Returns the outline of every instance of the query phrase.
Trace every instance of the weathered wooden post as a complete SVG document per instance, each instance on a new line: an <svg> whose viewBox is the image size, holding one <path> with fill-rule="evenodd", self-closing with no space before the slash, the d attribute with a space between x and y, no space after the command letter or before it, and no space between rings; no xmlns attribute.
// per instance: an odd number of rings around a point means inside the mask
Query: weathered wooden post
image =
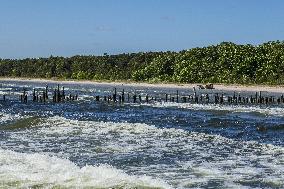
<svg viewBox="0 0 284 189"><path fill-rule="evenodd" d="M176 96L176 102L179 103L179 91L177 89Z"/></svg>
<svg viewBox="0 0 284 189"><path fill-rule="evenodd" d="M195 103L199 104L197 103L199 103L199 99L198 96L195 96Z"/></svg>
<svg viewBox="0 0 284 189"><path fill-rule="evenodd" d="M57 96L56 101L56 102L60 102L60 87L58 83L57 89L57 93L56 98Z"/></svg>
<svg viewBox="0 0 284 189"><path fill-rule="evenodd" d="M6 95L4 93L3 97L3 101L7 100L6 99Z"/></svg>
<svg viewBox="0 0 284 189"><path fill-rule="evenodd" d="M133 103L136 103L136 98L137 98L136 94L134 94L133 99Z"/></svg>
<svg viewBox="0 0 284 189"><path fill-rule="evenodd" d="M100 101L100 96L98 95L95 97L96 101Z"/></svg>
<svg viewBox="0 0 284 189"><path fill-rule="evenodd" d="M258 103L258 95L257 91L255 95L256 103Z"/></svg>
<svg viewBox="0 0 284 189"><path fill-rule="evenodd" d="M24 103L27 103L28 101L28 96L26 94L24 97Z"/></svg>
<svg viewBox="0 0 284 189"><path fill-rule="evenodd" d="M224 100L224 96L222 92L220 99L220 103L223 104Z"/></svg>
<svg viewBox="0 0 284 189"><path fill-rule="evenodd" d="M33 102L37 101L36 100L36 96L35 87L33 90Z"/></svg>
<svg viewBox="0 0 284 189"><path fill-rule="evenodd" d="M269 98L267 97L265 97L265 103L268 104L269 100Z"/></svg>
<svg viewBox="0 0 284 189"><path fill-rule="evenodd" d="M165 102L169 101L168 100L168 94L166 94L166 97Z"/></svg>
<svg viewBox="0 0 284 189"><path fill-rule="evenodd" d="M66 99L65 98L65 91L63 86L62 91L62 100Z"/></svg>
<svg viewBox="0 0 284 189"><path fill-rule="evenodd" d="M46 100L46 94L44 90L43 92L43 101L45 104Z"/></svg>
<svg viewBox="0 0 284 189"><path fill-rule="evenodd" d="M138 98L139 96L139 102L141 103L142 102L142 98L140 94L139 94Z"/></svg>
<svg viewBox="0 0 284 189"><path fill-rule="evenodd" d="M121 104L122 99L121 95L118 96L119 102Z"/></svg>
<svg viewBox="0 0 284 189"><path fill-rule="evenodd" d="M45 91L46 99L48 99L48 85L46 85Z"/></svg>
<svg viewBox="0 0 284 189"><path fill-rule="evenodd" d="M150 102L149 101L149 97L147 93L146 95L146 103Z"/></svg>
<svg viewBox="0 0 284 189"><path fill-rule="evenodd" d="M124 90L123 88L122 95L122 99L121 99L124 104L125 98L124 94L125 96L124 91Z"/></svg>
<svg viewBox="0 0 284 189"><path fill-rule="evenodd" d="M117 92L115 87L113 97L113 102L116 102L117 101L116 96L117 98Z"/></svg>

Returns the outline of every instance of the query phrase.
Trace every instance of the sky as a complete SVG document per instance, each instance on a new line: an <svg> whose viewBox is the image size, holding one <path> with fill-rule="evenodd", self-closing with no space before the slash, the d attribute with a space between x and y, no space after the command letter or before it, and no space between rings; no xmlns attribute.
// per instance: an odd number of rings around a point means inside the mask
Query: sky
<svg viewBox="0 0 284 189"><path fill-rule="evenodd" d="M178 51L195 47L200 47L217 44L224 41L229 41L239 44L260 44L264 42L275 40L284 40L284 0L278 0L0 0L0 58L15 58L38 57L83 55L100 55L104 53L113 54L152 51Z"/></svg>

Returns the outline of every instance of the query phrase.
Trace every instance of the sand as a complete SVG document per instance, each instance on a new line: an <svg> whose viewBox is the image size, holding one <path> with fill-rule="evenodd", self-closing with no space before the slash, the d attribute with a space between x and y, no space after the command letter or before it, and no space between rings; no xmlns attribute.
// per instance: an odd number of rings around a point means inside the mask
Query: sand
<svg viewBox="0 0 284 189"><path fill-rule="evenodd" d="M19 78L0 78L0 82L3 81L25 81L40 82L44 82L66 84L83 84L104 85L122 86L137 87L158 88L178 88L183 89L194 88L192 87L199 88L196 86L201 85L205 86L203 85L205 84L197 84L199 83L191 84L183 84L177 83L179 84L169 83L158 83L152 84L152 83L120 82L106 82L83 80L85 81L71 80L53 80L49 79ZM278 86L256 85L246 85L248 86L243 85L229 84L228 85L222 84L214 84L214 88L217 90L232 91L248 91L246 92L261 91L279 93L284 93L284 86Z"/></svg>

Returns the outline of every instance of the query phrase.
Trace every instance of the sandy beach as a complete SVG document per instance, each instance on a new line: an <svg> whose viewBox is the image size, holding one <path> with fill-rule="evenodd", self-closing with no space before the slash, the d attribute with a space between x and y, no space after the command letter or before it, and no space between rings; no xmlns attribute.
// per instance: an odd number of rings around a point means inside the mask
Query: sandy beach
<svg viewBox="0 0 284 189"><path fill-rule="evenodd" d="M205 84L193 83L194 84L172 83L152 83L120 82L122 81L114 82L98 81L84 80L80 81L76 80L55 80L51 79L29 78L0 78L0 82L3 81L22 81L43 82L47 82L64 84L86 84L101 85L105 85L122 86L137 87L158 88L178 88L183 89L196 87L197 89L199 84L205 86ZM250 85L244 86L246 85L228 84L214 84L214 88L217 90L236 91L236 92L241 91L248 91L246 92L255 91L263 91L267 92L284 93L284 86L278 86L256 85Z"/></svg>

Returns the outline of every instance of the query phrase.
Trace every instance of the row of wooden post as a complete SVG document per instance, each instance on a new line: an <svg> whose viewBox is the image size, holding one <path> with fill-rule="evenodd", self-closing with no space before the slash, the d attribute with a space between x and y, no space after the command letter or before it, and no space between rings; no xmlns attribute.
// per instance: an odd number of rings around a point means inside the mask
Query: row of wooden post
<svg viewBox="0 0 284 189"><path fill-rule="evenodd" d="M77 94L75 95L70 94L67 96L65 95L65 91L63 86L61 91L59 85L57 85L57 89L54 89L52 98L52 102L57 103L67 101L73 101L78 99L78 95ZM46 86L44 90L41 90L42 94L40 96L36 91L36 89L33 89L32 100L34 102L43 102L43 103L47 102L49 98L48 93L48 86ZM20 101L24 103L27 103L28 101L28 95L25 89L24 88L23 94L20 95Z"/></svg>
<svg viewBox="0 0 284 189"><path fill-rule="evenodd" d="M193 94L191 95L183 96L179 95L179 91L177 90L175 95L167 94L166 92L165 97L166 98L160 98L160 100L162 100L166 102L173 102L180 103L178 102L187 103L206 103L225 104L223 103L232 104L261 104L284 103L284 97L282 94L280 97L276 98L272 96L267 97L269 96L264 97L261 92L256 92L255 96L251 95L248 97L241 96L239 93L238 97L234 91L234 96L228 96L225 98L224 94L219 94L217 93L213 95L213 100L214 101L210 100L210 96L209 94L205 94L197 95L195 89ZM116 94L118 93L116 87L113 94L111 95L100 97L99 95L95 96L95 100L100 102L103 98L103 101L110 102L116 102L121 103L125 102L125 93L124 89L122 90L121 95ZM132 96L132 100L130 99L130 95L128 92L127 97L127 102L128 102L132 101L133 103L142 102L142 97L139 93L139 95L135 94ZM151 97L147 94L146 93L144 102L148 103L151 101L157 101L157 97Z"/></svg>
<svg viewBox="0 0 284 189"><path fill-rule="evenodd" d="M194 93L186 96L180 96L178 89L174 95L165 93L165 98L157 98L157 96L151 97L147 94L145 96L145 100L142 100L142 96L135 93L134 95L130 96L130 93L125 94L124 88L118 96L116 87L114 89L114 94L105 96L102 97L98 95L94 97L97 102L102 100L108 102L108 103L113 102L124 103L127 98L127 102L140 103L144 102L148 103L152 101L162 100L166 102L173 102L180 103L178 102L187 103L210 103L221 104L225 103L232 104L269 104L278 103L276 104L284 103L284 96L282 95L276 98L272 96L263 96L261 92L256 92L255 95L245 96L238 95L234 92L233 96L227 96L225 99L224 94L219 94L217 93L213 95L213 102L210 98L209 94L205 94L197 95L194 88ZM73 101L78 99L78 95L74 95L70 94L66 96L64 88L63 86L61 91L58 84L57 88L53 90L52 102L57 103L67 101ZM45 89L40 91L41 95L33 88L32 99L33 102L41 102L45 103L49 100L48 91L48 86L46 86ZM20 95L20 101L24 103L28 103L28 93L24 88L23 94ZM6 99L6 95L3 95L3 101L7 100Z"/></svg>

